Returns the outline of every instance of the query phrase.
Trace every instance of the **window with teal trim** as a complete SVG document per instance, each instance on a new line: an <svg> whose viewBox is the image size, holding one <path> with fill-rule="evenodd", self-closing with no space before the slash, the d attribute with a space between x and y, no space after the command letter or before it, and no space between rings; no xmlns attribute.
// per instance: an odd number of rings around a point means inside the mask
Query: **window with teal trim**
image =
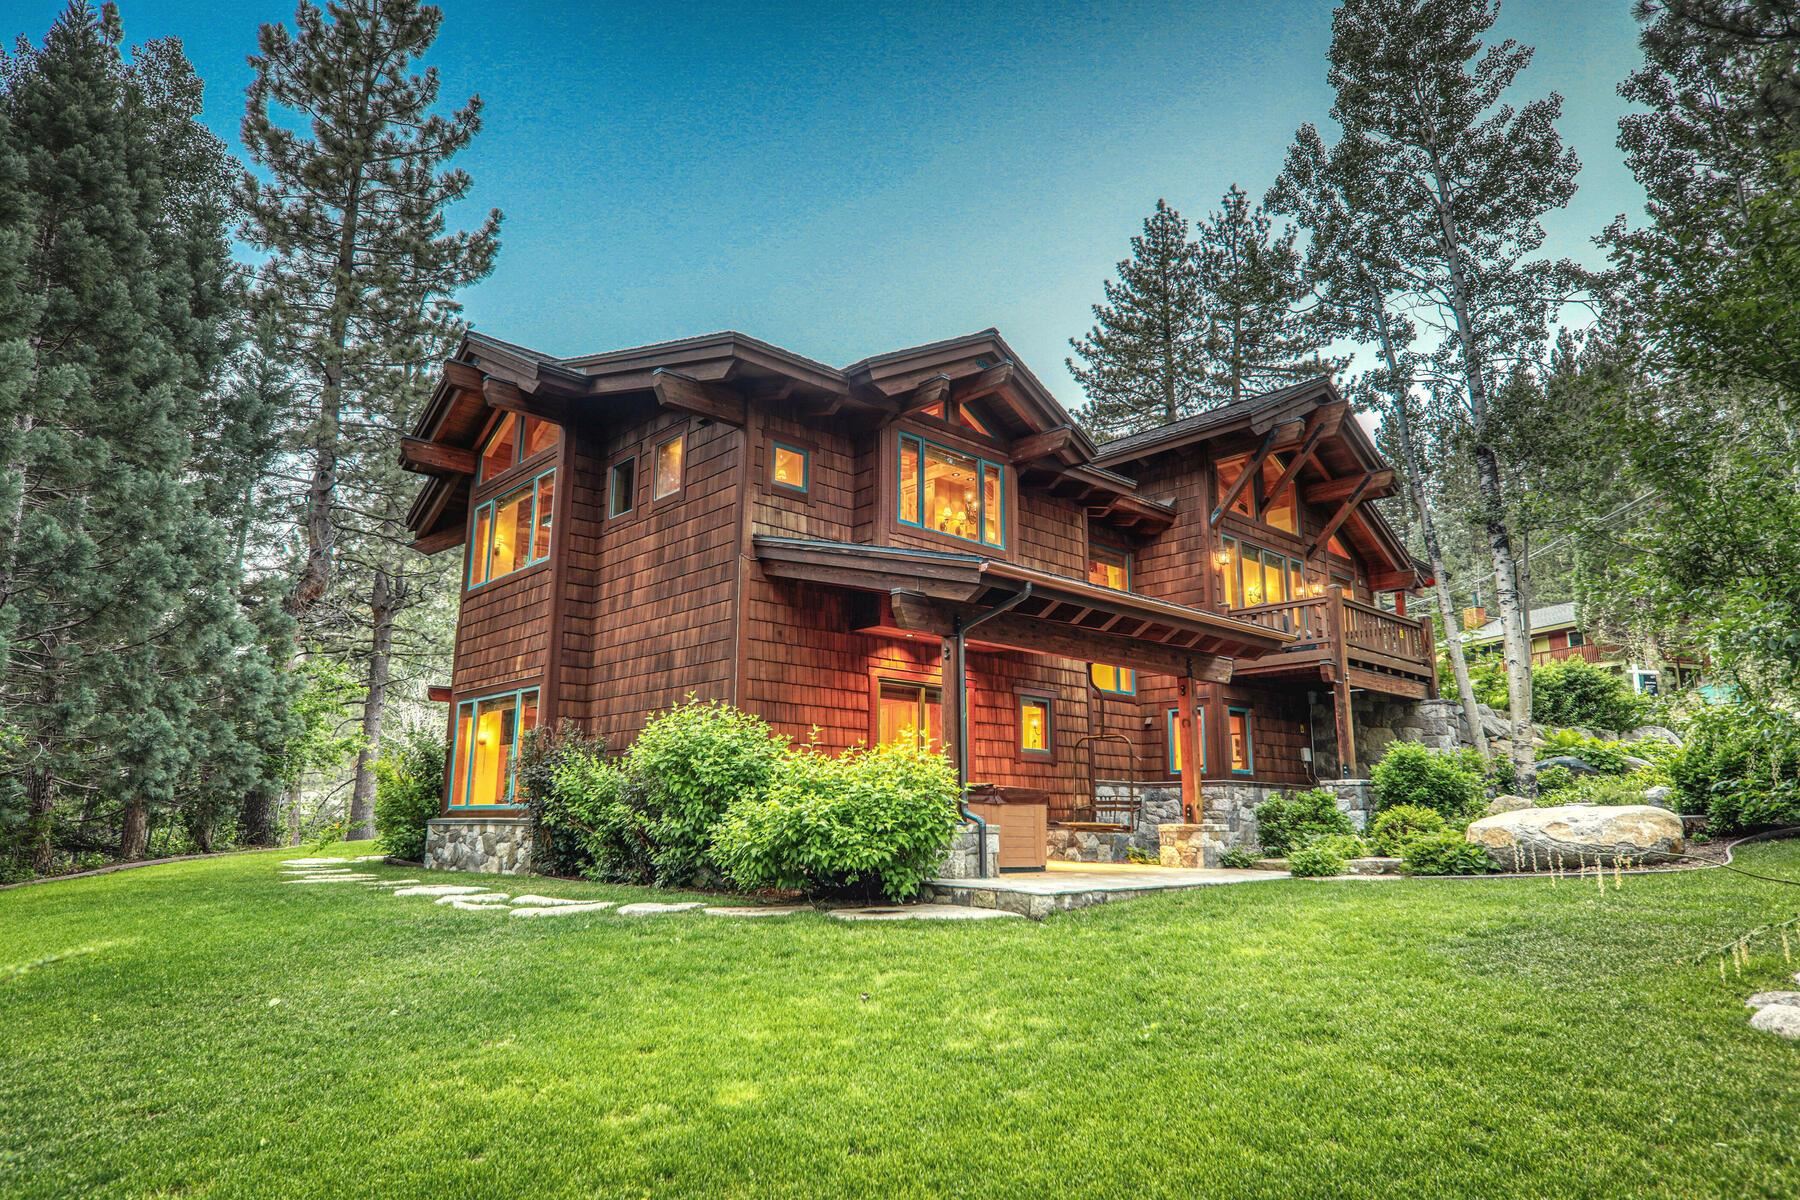
<svg viewBox="0 0 1800 1200"><path fill-rule="evenodd" d="M458 706L449 803L453 808L510 807L515 801L518 752L523 734L536 727L539 691L535 687L464 701Z"/></svg>
<svg viewBox="0 0 1800 1200"><path fill-rule="evenodd" d="M1231 772L1235 775L1249 775L1254 773L1254 758L1252 712L1248 707L1230 707L1228 711L1228 729L1230 749Z"/></svg>
<svg viewBox="0 0 1800 1200"><path fill-rule="evenodd" d="M1131 668L1099 663L1090 663L1090 677L1095 687L1101 692L1120 695L1135 695L1135 671Z"/></svg>
<svg viewBox="0 0 1800 1200"><path fill-rule="evenodd" d="M555 488L554 469L539 474L530 482L478 506L473 517L466 586L475 588L547 559L550 551Z"/></svg>
<svg viewBox="0 0 1800 1200"><path fill-rule="evenodd" d="M1003 465L946 447L913 434L901 434L897 443L897 512L899 523L998 548L1005 547L1005 474Z"/></svg>
<svg viewBox="0 0 1800 1200"><path fill-rule="evenodd" d="M1177 732L1178 708L1168 708L1166 718L1166 737L1168 749L1168 769L1172 775L1180 775L1183 769L1181 744ZM1201 774L1205 774L1207 770L1207 757L1204 708L1197 707L1195 713L1197 737L1201 752Z"/></svg>

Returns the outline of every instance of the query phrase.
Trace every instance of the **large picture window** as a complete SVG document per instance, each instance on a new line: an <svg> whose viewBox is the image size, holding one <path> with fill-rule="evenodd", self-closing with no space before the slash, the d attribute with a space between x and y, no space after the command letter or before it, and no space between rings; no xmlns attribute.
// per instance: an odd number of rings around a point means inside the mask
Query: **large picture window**
<svg viewBox="0 0 1800 1200"><path fill-rule="evenodd" d="M509 412L502 415L482 452L480 464L480 480L486 481L557 445L560 438L560 427L544 419Z"/></svg>
<svg viewBox="0 0 1800 1200"><path fill-rule="evenodd" d="M880 681L878 693L877 736L879 745L907 745L928 751L942 749L941 710L941 693L938 688L919 684L891 681Z"/></svg>
<svg viewBox="0 0 1800 1200"><path fill-rule="evenodd" d="M478 506L474 516L468 566L468 586L473 589L546 559L550 551L554 505L555 471L546 471L530 482Z"/></svg>
<svg viewBox="0 0 1800 1200"><path fill-rule="evenodd" d="M536 727L539 689L531 688L462 702L458 710L449 802L452 807L505 807L515 802L518 752L523 734Z"/></svg>
<svg viewBox="0 0 1800 1200"><path fill-rule="evenodd" d="M901 523L1003 549L1005 542L1005 480L1001 465L930 442L915 435L902 434L898 444L898 518Z"/></svg>
<svg viewBox="0 0 1800 1200"><path fill-rule="evenodd" d="M1301 599L1308 595L1322 594L1322 584L1316 591L1306 582L1304 565L1301 561L1226 536L1222 541L1217 563L1221 575L1222 595L1227 608L1236 609Z"/></svg>

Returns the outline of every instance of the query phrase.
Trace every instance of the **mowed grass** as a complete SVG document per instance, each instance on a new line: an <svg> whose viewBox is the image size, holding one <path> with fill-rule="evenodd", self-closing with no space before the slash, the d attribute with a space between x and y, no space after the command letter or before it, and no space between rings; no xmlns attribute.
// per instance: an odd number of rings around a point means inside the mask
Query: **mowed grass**
<svg viewBox="0 0 1800 1200"><path fill-rule="evenodd" d="M1727 980L1685 956L1800 908L1800 891L1718 872L1627 879L1619 890L1532 881L1278 882L1176 894L1032 922L849 924L814 914L744 922L689 914L632 920L600 914L528 921L451 909L349 885L289 886L276 871L286 851L172 865L0 892L0 1196L388 1197L1315 1196L1790 1197L1800 1193L1800 1047L1749 1029L1743 997L1788 980L1778 940ZM1800 843L1745 847L1741 865L1800 880ZM544 894L644 898L634 890L534 880Z"/></svg>

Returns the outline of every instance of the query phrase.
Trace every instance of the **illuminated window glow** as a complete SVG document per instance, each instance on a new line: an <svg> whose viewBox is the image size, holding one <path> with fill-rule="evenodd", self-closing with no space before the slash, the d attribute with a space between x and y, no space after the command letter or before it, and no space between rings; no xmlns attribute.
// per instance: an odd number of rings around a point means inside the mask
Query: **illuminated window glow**
<svg viewBox="0 0 1800 1200"><path fill-rule="evenodd" d="M1031 755L1049 756L1052 750L1052 702L1047 696L1019 696L1019 748L1024 754Z"/></svg>
<svg viewBox="0 0 1800 1200"><path fill-rule="evenodd" d="M1124 551L1097 544L1090 547L1088 569L1088 582L1114 590L1127 591L1130 587L1130 555Z"/></svg>
<svg viewBox="0 0 1800 1200"><path fill-rule="evenodd" d="M1170 774L1178 775L1182 774L1182 748L1178 733L1178 709L1169 708L1166 715L1166 738L1169 749L1168 756ZM1195 710L1196 732L1201 751L1203 776L1207 768L1207 757L1205 727L1205 709L1197 706Z"/></svg>
<svg viewBox="0 0 1800 1200"><path fill-rule="evenodd" d="M1108 664L1092 663L1090 667L1090 677L1095 687L1103 692L1124 695L1135 694L1135 673L1133 669Z"/></svg>
<svg viewBox="0 0 1800 1200"><path fill-rule="evenodd" d="M800 492L809 491L809 453L804 450L780 443L774 443L772 449L772 463L771 478L776 485Z"/></svg>
<svg viewBox="0 0 1800 1200"><path fill-rule="evenodd" d="M996 547L1005 546L1005 482L1001 465L953 450L913 435L900 435L898 447L898 520L905 524Z"/></svg>
<svg viewBox="0 0 1800 1200"><path fill-rule="evenodd" d="M551 469L523 485L479 506L474 514L468 564L468 587L478 587L548 558L552 538L555 474Z"/></svg>
<svg viewBox="0 0 1800 1200"><path fill-rule="evenodd" d="M937 688L918 684L884 681L879 684L877 724L877 736L879 745L909 745L926 750L941 750L941 691Z"/></svg>
<svg viewBox="0 0 1800 1200"><path fill-rule="evenodd" d="M450 797L451 807L507 807L515 802L518 752L522 735L536 727L539 690L532 688L463 702L458 707Z"/></svg>
<svg viewBox="0 0 1800 1200"><path fill-rule="evenodd" d="M487 481L519 464L557 446L560 440L560 426L540 418L505 412L495 427L481 454L479 478Z"/></svg>
<svg viewBox="0 0 1800 1200"><path fill-rule="evenodd" d="M658 445L655 454L653 485L653 499L661 499L679 490L682 486L685 449L685 436L678 436Z"/></svg>
<svg viewBox="0 0 1800 1200"><path fill-rule="evenodd" d="M1228 728L1230 743L1231 770L1233 774L1252 774L1254 770L1254 752L1252 734L1251 710L1243 707L1228 708Z"/></svg>

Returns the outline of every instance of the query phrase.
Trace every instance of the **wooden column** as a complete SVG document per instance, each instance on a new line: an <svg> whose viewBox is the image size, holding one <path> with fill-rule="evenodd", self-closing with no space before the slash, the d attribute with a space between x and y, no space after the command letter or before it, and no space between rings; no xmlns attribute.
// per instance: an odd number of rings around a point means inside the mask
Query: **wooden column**
<svg viewBox="0 0 1800 1200"><path fill-rule="evenodd" d="M1329 586L1326 609L1328 639L1334 658L1334 712L1340 767L1340 778L1356 778L1357 766L1349 676L1343 586L1338 584Z"/></svg>
<svg viewBox="0 0 1800 1200"><path fill-rule="evenodd" d="M1204 804L1201 787L1204 756L1199 740L1195 712L1197 691L1192 673L1177 680L1176 736L1179 744L1182 764L1180 790L1184 821L1197 822L1203 818Z"/></svg>

